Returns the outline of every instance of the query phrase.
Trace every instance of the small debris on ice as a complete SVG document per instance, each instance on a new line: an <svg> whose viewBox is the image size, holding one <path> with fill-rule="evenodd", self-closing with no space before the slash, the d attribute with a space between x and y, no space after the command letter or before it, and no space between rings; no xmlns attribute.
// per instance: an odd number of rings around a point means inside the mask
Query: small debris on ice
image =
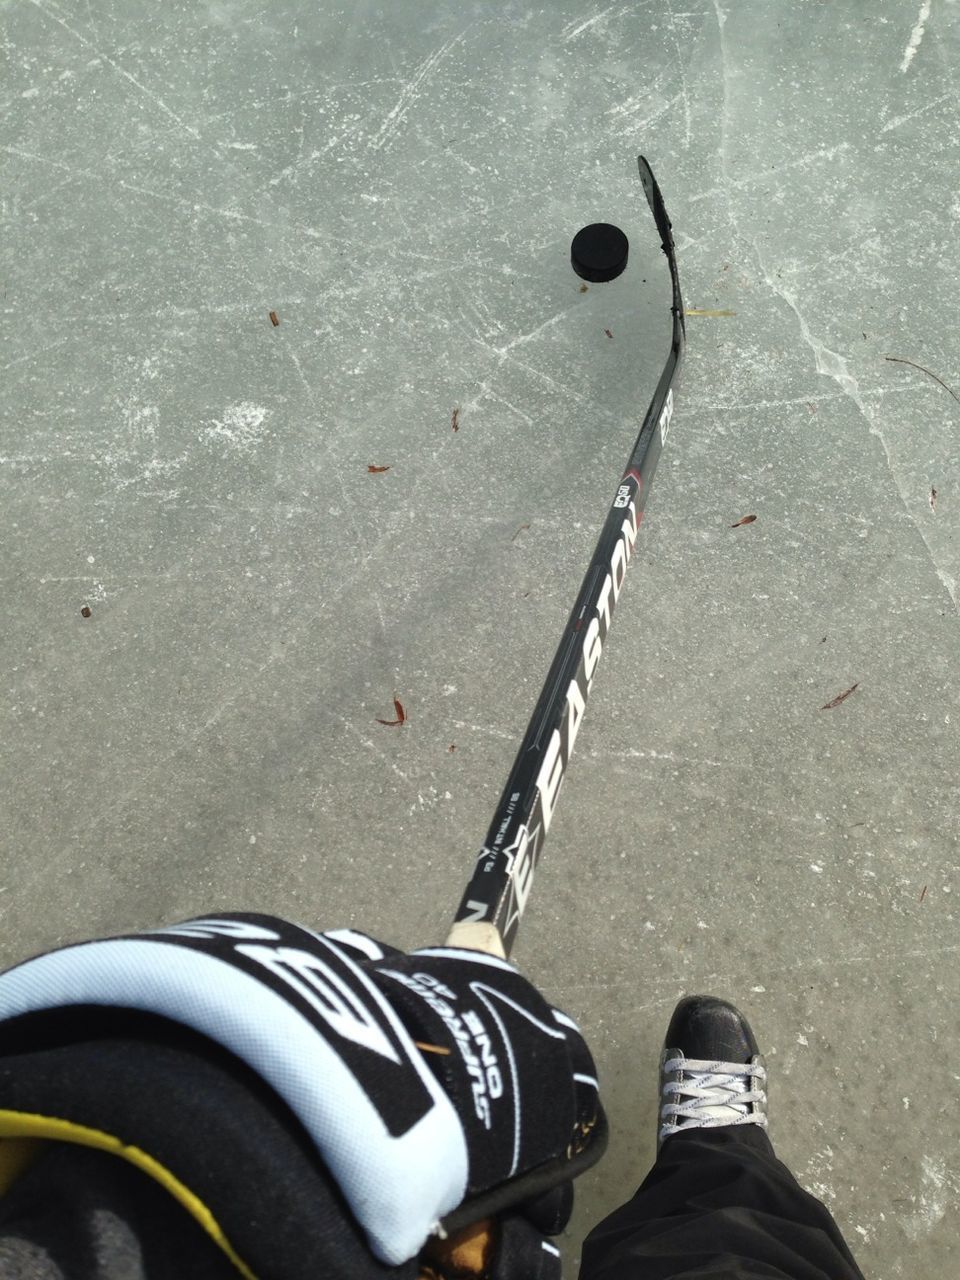
<svg viewBox="0 0 960 1280"><path fill-rule="evenodd" d="M859 681L849 688L821 707L820 710L832 709L838 706L850 696L859 686Z"/></svg>
<svg viewBox="0 0 960 1280"><path fill-rule="evenodd" d="M377 723L390 727L403 725L407 718L406 713L402 704L396 696L393 700L396 714L396 719L390 720L376 718Z"/></svg>
<svg viewBox="0 0 960 1280"><path fill-rule="evenodd" d="M923 372L949 392L954 399L960 402L960 396L937 375L927 368L911 360L887 355L884 357L886 361L904 364Z"/></svg>

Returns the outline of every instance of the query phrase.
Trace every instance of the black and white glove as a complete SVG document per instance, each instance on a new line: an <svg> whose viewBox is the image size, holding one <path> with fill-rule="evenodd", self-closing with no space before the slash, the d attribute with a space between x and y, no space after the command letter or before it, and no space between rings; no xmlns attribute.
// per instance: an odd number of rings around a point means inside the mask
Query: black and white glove
<svg viewBox="0 0 960 1280"><path fill-rule="evenodd" d="M602 1155L606 1133L592 1058L574 1022L548 1004L511 964L479 953L439 947L405 955L352 930L320 934L272 917L231 914L133 936L80 944L34 958L0 976L0 1137L78 1141L125 1157L162 1183L205 1228L243 1274L269 1280L317 1275L411 1279L417 1275L485 1274L499 1280L559 1276L558 1254L542 1233L562 1229L569 1211L568 1183Z"/></svg>

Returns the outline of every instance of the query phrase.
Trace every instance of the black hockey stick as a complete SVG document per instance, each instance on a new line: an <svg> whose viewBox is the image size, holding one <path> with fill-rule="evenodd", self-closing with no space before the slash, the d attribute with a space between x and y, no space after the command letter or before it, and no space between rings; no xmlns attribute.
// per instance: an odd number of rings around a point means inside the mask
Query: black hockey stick
<svg viewBox="0 0 960 1280"><path fill-rule="evenodd" d="M673 394L685 345L684 314L671 226L658 185L645 158L638 157L640 177L658 229L671 274L673 329L669 356L645 416L564 633L459 908L447 943L506 956L510 953L585 708L588 695L635 542L649 490L673 412Z"/></svg>

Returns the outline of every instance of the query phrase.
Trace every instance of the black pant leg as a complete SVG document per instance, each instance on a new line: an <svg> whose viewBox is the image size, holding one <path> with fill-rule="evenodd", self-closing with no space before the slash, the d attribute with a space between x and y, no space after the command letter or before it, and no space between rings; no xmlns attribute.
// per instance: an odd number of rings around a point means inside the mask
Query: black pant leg
<svg viewBox="0 0 960 1280"><path fill-rule="evenodd" d="M584 1244L579 1280L864 1280L826 1206L801 1188L786 1166L776 1158L766 1133L757 1127L701 1129L666 1140L653 1168L634 1197L593 1229Z"/></svg>

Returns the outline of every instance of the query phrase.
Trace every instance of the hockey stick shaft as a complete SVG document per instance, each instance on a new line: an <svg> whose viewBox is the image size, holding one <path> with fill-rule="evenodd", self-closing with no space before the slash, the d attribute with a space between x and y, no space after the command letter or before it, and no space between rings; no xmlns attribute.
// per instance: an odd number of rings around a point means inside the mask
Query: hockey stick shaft
<svg viewBox="0 0 960 1280"><path fill-rule="evenodd" d="M645 159L639 158L640 175L669 264L672 284L673 333L670 352L615 495L561 641L506 784L447 940L451 944L509 956L573 748L643 515L647 497L673 411L673 395L685 344L683 307L671 227L658 186Z"/></svg>

